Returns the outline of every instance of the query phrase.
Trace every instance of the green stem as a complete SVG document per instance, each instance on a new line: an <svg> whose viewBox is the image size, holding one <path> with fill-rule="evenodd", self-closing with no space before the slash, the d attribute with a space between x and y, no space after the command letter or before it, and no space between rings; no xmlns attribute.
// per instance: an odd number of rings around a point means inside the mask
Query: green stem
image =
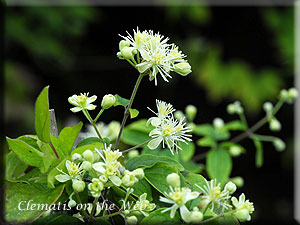
<svg viewBox="0 0 300 225"><path fill-rule="evenodd" d="M136 67L136 66L131 60L126 59L135 69Z"/></svg>
<svg viewBox="0 0 300 225"><path fill-rule="evenodd" d="M124 129L126 122L127 119L129 115L129 109L130 109L132 105L137 92L139 86L144 75L142 74L140 74L137 80L133 91L131 96L130 101L128 105L125 109L124 115L123 118L121 125L120 131L119 132L118 137L115 144L114 149L118 149L117 148L119 144L123 129Z"/></svg>
<svg viewBox="0 0 300 225"><path fill-rule="evenodd" d="M92 119L89 113L86 109L81 110L83 111L83 113L90 123L92 123L93 120Z"/></svg>
<svg viewBox="0 0 300 225"><path fill-rule="evenodd" d="M146 144L150 141L152 141L150 140L152 139L148 140L142 143L130 148L123 151L121 152L124 153L125 153L138 148Z"/></svg>
<svg viewBox="0 0 300 225"><path fill-rule="evenodd" d="M104 111L104 109L102 108L96 117L93 121L96 125L96 123L97 121Z"/></svg>
<svg viewBox="0 0 300 225"><path fill-rule="evenodd" d="M250 128L248 126L248 124L244 113L240 113L239 115L241 120L244 124L246 127L246 129Z"/></svg>
<svg viewBox="0 0 300 225"><path fill-rule="evenodd" d="M212 203L212 201L210 201L205 208L203 212L203 216L204 215Z"/></svg>
<svg viewBox="0 0 300 225"><path fill-rule="evenodd" d="M102 216L101 219L103 219L107 218L117 215L121 214L120 213L120 211L110 214Z"/></svg>
<svg viewBox="0 0 300 225"><path fill-rule="evenodd" d="M99 138L102 139L102 137L100 133L95 124L96 123L95 120L92 119L89 113L85 108L83 111L83 112L86 117L89 121L90 123L94 128L94 129L96 132ZM99 118L99 115L102 110L99 112L99 113L97 117Z"/></svg>
<svg viewBox="0 0 300 225"><path fill-rule="evenodd" d="M93 125L94 129L96 132L99 138L102 139L102 137L99 131L94 122L92 122L92 127Z"/></svg>
<svg viewBox="0 0 300 225"><path fill-rule="evenodd" d="M98 197L94 199L93 205L90 216L90 222L93 218L93 216L96 210L97 204L99 197Z"/></svg>
<svg viewBox="0 0 300 225"><path fill-rule="evenodd" d="M198 224L205 224L213 221L221 217L224 217L228 215L230 215L236 210L232 210L232 211L226 213L222 213L216 216L203 221Z"/></svg>
<svg viewBox="0 0 300 225"><path fill-rule="evenodd" d="M137 51L137 57L138 65L140 62L140 58L139 51Z"/></svg>
<svg viewBox="0 0 300 225"><path fill-rule="evenodd" d="M87 221L89 217L88 216L87 212L85 210L81 209L81 211L83 215L86 219ZM75 195L77 199L77 201L80 202L78 203L82 205L82 203L79 196L78 192L76 192Z"/></svg>
<svg viewBox="0 0 300 225"><path fill-rule="evenodd" d="M244 139L250 136L260 128L266 123L268 122L268 117L266 116L260 120L250 128L244 132L230 140L230 141L235 143L239 142ZM284 102L283 100L279 100L272 111L271 115L274 116L279 110L282 106Z"/></svg>
<svg viewBox="0 0 300 225"><path fill-rule="evenodd" d="M258 139L262 141L268 142L272 142L277 139L276 137L264 135L252 134L254 135L250 136L251 138Z"/></svg>

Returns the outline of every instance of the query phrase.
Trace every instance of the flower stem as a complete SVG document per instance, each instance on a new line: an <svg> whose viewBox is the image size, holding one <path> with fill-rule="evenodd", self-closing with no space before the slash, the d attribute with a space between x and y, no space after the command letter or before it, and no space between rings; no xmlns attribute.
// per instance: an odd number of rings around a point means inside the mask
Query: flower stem
<svg viewBox="0 0 300 225"><path fill-rule="evenodd" d="M102 108L96 117L93 121L95 124L99 118L104 111L104 109Z"/></svg>
<svg viewBox="0 0 300 225"><path fill-rule="evenodd" d="M256 139L267 142L272 142L276 139L277 139L276 137L264 135L253 134L251 137L254 139Z"/></svg>
<svg viewBox="0 0 300 225"><path fill-rule="evenodd" d="M83 112L86 117L89 121L90 123L94 128L94 129L96 132L99 138L102 139L102 137L98 129L95 124L96 124L96 120L93 120L90 115L88 111L86 109L84 110L83 111ZM104 110L102 109L97 116L96 119L98 119Z"/></svg>
<svg viewBox="0 0 300 225"><path fill-rule="evenodd" d="M203 216L204 215L212 203L212 201L210 201L205 208L203 212Z"/></svg>
<svg viewBox="0 0 300 225"><path fill-rule="evenodd" d="M119 144L123 129L124 129L126 122L127 119L129 115L129 109L130 109L132 105L137 92L139 86L144 75L142 74L140 74L137 80L133 91L131 96L130 101L128 105L125 109L124 115L123 118L121 125L120 131L119 132L118 137L115 144L114 149L118 149L117 148Z"/></svg>
<svg viewBox="0 0 300 225"><path fill-rule="evenodd" d="M90 222L93 218L93 216L96 210L97 204L99 197L95 198L93 203L93 207L91 211L90 218Z"/></svg>
<svg viewBox="0 0 300 225"><path fill-rule="evenodd" d="M233 211L230 211L226 213L222 213L216 216L203 221L198 224L205 224L215 220L221 217L224 217L233 213L235 210L231 210Z"/></svg>
<svg viewBox="0 0 300 225"><path fill-rule="evenodd" d="M88 219L88 215L86 211L82 209L81 210L81 211L83 215L86 219L87 221ZM76 192L75 195L77 199L78 203L82 205L82 203L79 196L78 192Z"/></svg>
<svg viewBox="0 0 300 225"><path fill-rule="evenodd" d="M120 211L110 214L102 216L101 219L103 219L107 218L117 215L121 214L120 213Z"/></svg>
<svg viewBox="0 0 300 225"><path fill-rule="evenodd" d="M142 143L130 148L123 151L121 152L124 153L125 153L138 148L148 143L148 142L152 139L148 140Z"/></svg>

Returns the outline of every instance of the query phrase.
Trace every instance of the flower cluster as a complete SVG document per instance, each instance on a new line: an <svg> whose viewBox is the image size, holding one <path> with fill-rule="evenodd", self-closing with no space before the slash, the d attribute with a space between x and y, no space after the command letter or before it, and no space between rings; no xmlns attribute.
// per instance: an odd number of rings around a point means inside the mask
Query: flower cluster
<svg viewBox="0 0 300 225"><path fill-rule="evenodd" d="M189 127L185 127L186 123L184 121L185 119L183 118L180 120L175 119L173 115L174 110L171 104L158 100L156 100L156 104L158 112L154 112L150 109L157 117L152 117L147 121L147 125L151 124L151 125L155 127L149 134L152 139L148 144L149 149L156 149L162 142L164 147L167 145L173 155L175 150L182 149L178 146L177 142L182 142L191 141L191 135L186 133L191 131Z"/></svg>
<svg viewBox="0 0 300 225"><path fill-rule="evenodd" d="M152 30L140 32L138 28L134 33L132 37L127 31L128 37L120 36L125 39L120 42L119 47L120 51L117 55L120 59L124 59L128 60L133 63L139 72L145 74L149 74L149 81L155 80L155 85L157 85L157 74L159 73L164 80L168 82L168 78L171 78L170 72L173 71L183 76L188 75L191 71L191 67L188 62L184 58L186 57L178 48L175 44L169 44L167 43L169 39L158 33L154 33ZM134 57L134 56L137 55L137 64Z"/></svg>

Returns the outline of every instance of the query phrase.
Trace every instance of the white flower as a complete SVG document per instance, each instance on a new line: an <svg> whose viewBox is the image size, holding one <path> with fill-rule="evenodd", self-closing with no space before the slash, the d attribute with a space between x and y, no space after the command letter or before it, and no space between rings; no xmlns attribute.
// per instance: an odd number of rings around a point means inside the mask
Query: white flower
<svg viewBox="0 0 300 225"><path fill-rule="evenodd" d="M149 107L148 109L153 112L156 116L157 117L152 117L149 119L148 120L146 125L148 126L150 123L155 127L159 126L165 118L166 118L174 112L175 110L171 104L169 103L163 102L165 101L156 100L157 113L152 110Z"/></svg>
<svg viewBox="0 0 300 225"><path fill-rule="evenodd" d="M82 167L75 164L75 163L68 160L66 162L66 166L68 173L68 174L59 169L56 169L63 173L55 176L56 180L57 180L62 183L67 181L70 180L81 180L81 175L83 172Z"/></svg>
<svg viewBox="0 0 300 225"><path fill-rule="evenodd" d="M82 92L79 96L75 95L72 96L68 98L69 103L76 106L70 109L73 112L78 112L82 110L93 110L97 107L94 105L90 103L94 102L97 98L97 96L95 95L88 97L88 94L90 93L86 93L82 94Z"/></svg>
<svg viewBox="0 0 300 225"><path fill-rule="evenodd" d="M169 39L158 33L154 34L152 30L140 32L138 28L134 33L133 37L127 32L128 36L124 37L120 35L122 37L131 45L133 49L137 50L142 60L136 67L140 73L149 73L149 81L155 80L155 85L157 85L157 79L156 75L159 73L164 80L168 82L167 78L171 78L169 72L174 71L182 75L186 75L191 72L189 64L183 59L186 56L180 51L176 45L167 43ZM180 66L181 70L178 70L178 65L175 63L184 63L186 69L183 72ZM124 45L122 42L122 46Z"/></svg>
<svg viewBox="0 0 300 225"><path fill-rule="evenodd" d="M191 213L187 208L185 205L187 202L196 198L199 196L199 192L193 192L188 188L182 188L178 187L174 189L170 186L170 188L171 192L169 194L165 193L165 195L169 198L167 198L160 196L160 201L171 204L173 204L173 206L163 210L162 213L166 212L167 211L171 211L170 214L170 218L174 218L176 212L179 207L180 213L180 214L183 220L188 223L191 222Z"/></svg>
<svg viewBox="0 0 300 225"><path fill-rule="evenodd" d="M235 214L237 217L241 222L246 221L250 221L251 219L251 218L250 214L254 212L254 208L253 203L248 200L245 201L245 195L242 193L239 198L239 200L238 201L236 197L232 197L231 200L233 205L235 206L236 210Z"/></svg>
<svg viewBox="0 0 300 225"><path fill-rule="evenodd" d="M139 199L136 203L133 208L135 210L139 210L144 216L148 216L149 215L148 212L153 211L155 209L156 205L154 203L150 203L147 199L146 201L147 195L147 193L142 194L139 198Z"/></svg>
<svg viewBox="0 0 300 225"><path fill-rule="evenodd" d="M202 196L201 197L208 201L210 204L211 202L211 210L214 210L215 206L217 209L220 205L221 206L226 209L232 206L226 203L226 201L230 198L229 193L228 191L221 191L220 184L220 183L217 184L215 179L214 179L209 182L206 180L205 179L206 184L203 188L196 184L197 187L201 190L204 195Z"/></svg>
<svg viewBox="0 0 300 225"><path fill-rule="evenodd" d="M104 189L104 185L103 184L99 179L95 178L93 178L92 181L93 182L88 185L88 189L89 189L93 197L95 197L95 198L100 196L101 195L101 191Z"/></svg>
<svg viewBox="0 0 300 225"><path fill-rule="evenodd" d="M181 121L175 120L172 116L171 118L167 118L163 120L161 124L150 132L149 135L153 139L148 143L148 147L151 149L155 149L159 146L161 142L163 143L163 147L164 149L166 144L168 148L169 148L172 154L174 154L174 149L179 150L177 149L182 149L178 146L177 142L183 142L190 141L192 140L188 137L191 137L191 135L186 133L192 131L188 128L190 127L185 127L186 122L185 124L182 119Z"/></svg>

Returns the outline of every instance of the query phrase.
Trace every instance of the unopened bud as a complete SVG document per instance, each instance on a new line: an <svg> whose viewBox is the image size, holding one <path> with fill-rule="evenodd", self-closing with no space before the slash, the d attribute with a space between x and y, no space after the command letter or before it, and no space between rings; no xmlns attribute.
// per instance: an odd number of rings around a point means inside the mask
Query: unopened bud
<svg viewBox="0 0 300 225"><path fill-rule="evenodd" d="M298 89L292 88L291 87L288 91L288 94L289 98L293 99L297 98L299 94L297 90Z"/></svg>
<svg viewBox="0 0 300 225"><path fill-rule="evenodd" d="M182 120L184 117L184 113L182 111L178 110L176 110L174 114L174 117L178 120Z"/></svg>
<svg viewBox="0 0 300 225"><path fill-rule="evenodd" d="M281 129L281 124L276 118L272 118L270 121L269 125L270 129L270 130L275 131L280 131Z"/></svg>
<svg viewBox="0 0 300 225"><path fill-rule="evenodd" d="M239 221L242 222L249 221L250 219L249 211L246 209L241 209L239 210L234 214Z"/></svg>
<svg viewBox="0 0 300 225"><path fill-rule="evenodd" d="M138 156L139 156L139 151L137 150L131 150L130 152L129 150L128 157L129 159L134 158Z"/></svg>
<svg viewBox="0 0 300 225"><path fill-rule="evenodd" d="M176 63L174 66L173 70L177 73L183 76L187 76L188 74L192 72L190 64L187 62L179 62L181 63Z"/></svg>
<svg viewBox="0 0 300 225"><path fill-rule="evenodd" d="M265 102L263 105L263 109L268 113L272 111L273 109L273 104L269 102Z"/></svg>
<svg viewBox="0 0 300 225"><path fill-rule="evenodd" d="M200 223L203 219L203 213L199 211L193 211L191 212L191 216L190 218L192 223L196 224Z"/></svg>
<svg viewBox="0 0 300 225"><path fill-rule="evenodd" d="M168 175L166 179L168 184L172 186L173 187L180 187L180 178L178 174L176 173L172 173Z"/></svg>
<svg viewBox="0 0 300 225"><path fill-rule="evenodd" d="M237 187L243 187L244 183L244 182L243 178L238 176L239 177L235 177L230 180L235 184L236 184Z"/></svg>
<svg viewBox="0 0 300 225"><path fill-rule="evenodd" d="M137 224L138 220L136 216L131 216L127 218L127 222L129 225L133 225Z"/></svg>
<svg viewBox="0 0 300 225"><path fill-rule="evenodd" d="M144 173L143 169L139 168L135 170L134 169L133 174L139 179L143 179L144 177Z"/></svg>
<svg viewBox="0 0 300 225"><path fill-rule="evenodd" d="M236 190L237 188L235 184L233 182L229 181L225 186L224 190L229 192L229 194L233 194Z"/></svg>
<svg viewBox="0 0 300 225"><path fill-rule="evenodd" d="M121 40L119 43L119 48L120 52L124 47L129 47L130 45L130 43L129 42L125 40Z"/></svg>
<svg viewBox="0 0 300 225"><path fill-rule="evenodd" d="M243 149L240 147L236 145L232 145L231 147L230 145L229 151L230 155L234 157L237 157L241 155L242 152L243 154Z"/></svg>
<svg viewBox="0 0 300 225"><path fill-rule="evenodd" d="M74 190L74 191L78 192L82 192L85 188L85 182L83 181L77 180L73 180L72 186Z"/></svg>
<svg viewBox="0 0 300 225"><path fill-rule="evenodd" d="M193 121L197 113L197 108L193 105L188 105L185 109L186 114L189 121Z"/></svg>
<svg viewBox="0 0 300 225"><path fill-rule="evenodd" d="M125 59L132 59L133 57L133 52L132 54L133 49L129 47L123 47L123 49L121 51L122 54Z"/></svg>
<svg viewBox="0 0 300 225"><path fill-rule="evenodd" d="M83 170L84 169L86 171L90 171L92 167L92 166L91 162L87 161L84 161L81 166Z"/></svg>
<svg viewBox="0 0 300 225"><path fill-rule="evenodd" d="M75 201L71 199L68 203L68 206L71 208L75 206L76 206L76 202Z"/></svg>
<svg viewBox="0 0 300 225"><path fill-rule="evenodd" d="M74 153L71 158L72 161L75 162L79 161L83 158L82 157L80 154L76 153Z"/></svg>
<svg viewBox="0 0 300 225"><path fill-rule="evenodd" d="M277 138L273 141L273 144L277 151L283 151L286 147L285 143L281 140L281 139Z"/></svg>
<svg viewBox="0 0 300 225"><path fill-rule="evenodd" d="M112 94L108 94L104 96L102 100L101 106L103 109L107 109L111 107L115 104L116 100L115 96L112 95Z"/></svg>
<svg viewBox="0 0 300 225"><path fill-rule="evenodd" d="M94 155L92 151L91 150L88 150L84 151L82 155L84 159L92 163L93 163L94 159Z"/></svg>
<svg viewBox="0 0 300 225"><path fill-rule="evenodd" d="M215 128L219 129L223 127L224 125L224 121L220 118L216 118L213 120L213 124Z"/></svg>

